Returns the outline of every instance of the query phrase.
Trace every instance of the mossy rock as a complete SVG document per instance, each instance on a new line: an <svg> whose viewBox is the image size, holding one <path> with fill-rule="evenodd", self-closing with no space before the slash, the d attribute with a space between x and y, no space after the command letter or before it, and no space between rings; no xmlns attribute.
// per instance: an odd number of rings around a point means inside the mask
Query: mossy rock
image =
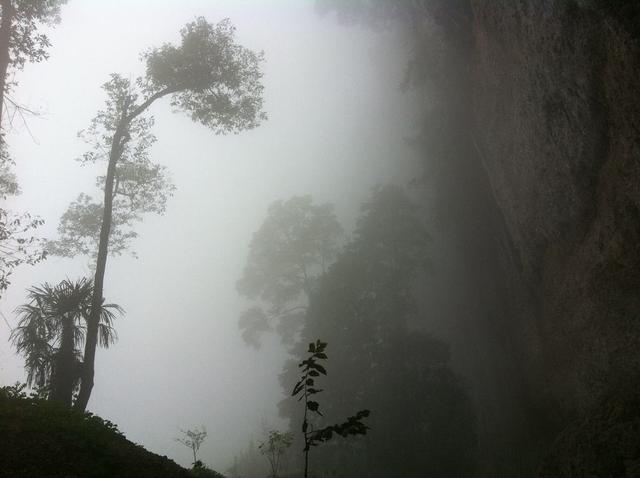
<svg viewBox="0 0 640 478"><path fill-rule="evenodd" d="M627 385L608 397L597 407L581 419L577 420L566 428L557 439L538 471L538 478L632 478L640 476L640 383L634 382L634 386Z"/></svg>

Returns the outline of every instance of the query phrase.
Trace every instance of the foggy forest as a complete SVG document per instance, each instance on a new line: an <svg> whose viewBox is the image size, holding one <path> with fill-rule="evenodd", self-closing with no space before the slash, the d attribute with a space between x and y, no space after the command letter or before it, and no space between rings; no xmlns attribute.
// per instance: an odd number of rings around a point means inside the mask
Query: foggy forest
<svg viewBox="0 0 640 478"><path fill-rule="evenodd" d="M631 0L0 0L0 478L142 477L147 478L640 478L640 1Z"/></svg>

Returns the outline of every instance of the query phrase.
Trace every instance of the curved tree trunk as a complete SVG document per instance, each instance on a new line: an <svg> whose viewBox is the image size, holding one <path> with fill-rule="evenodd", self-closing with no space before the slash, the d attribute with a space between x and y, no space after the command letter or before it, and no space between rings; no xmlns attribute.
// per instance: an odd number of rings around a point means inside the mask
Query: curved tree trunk
<svg viewBox="0 0 640 478"><path fill-rule="evenodd" d="M128 125L126 114L127 107L125 106L122 116L113 137L104 189L104 207L98 249L90 314L87 320L85 347L81 377L81 385L75 407L83 411L86 409L92 390L94 382L95 362L95 356L98 339L98 328L103 295L104 278L108 251L108 241L111 228L114 193L114 187L116 168L117 163L121 156L124 145L124 134Z"/></svg>
<svg viewBox="0 0 640 478"><path fill-rule="evenodd" d="M88 318L80 388L75 407L83 412L86 408L94 385L95 356L98 340L98 328L103 297L104 278L108 253L108 244L112 221L113 202L115 194L114 188L117 163L121 158L125 145L129 138L127 132L131 121L141 114L157 99L180 90L180 88L172 87L160 91L151 96L143 103L137 107L130 113L131 101L130 97L125 100L122 109L121 116L112 140L104 190L104 207L100 233L94 280L94 286L90 314Z"/></svg>
<svg viewBox="0 0 640 478"><path fill-rule="evenodd" d="M4 106L4 97L6 86L6 77L8 68L10 61L10 44L12 24L15 13L15 9L11 0L0 0L0 6L2 9L2 15L0 23L0 148L4 142L3 135L4 131L2 127L2 123Z"/></svg>

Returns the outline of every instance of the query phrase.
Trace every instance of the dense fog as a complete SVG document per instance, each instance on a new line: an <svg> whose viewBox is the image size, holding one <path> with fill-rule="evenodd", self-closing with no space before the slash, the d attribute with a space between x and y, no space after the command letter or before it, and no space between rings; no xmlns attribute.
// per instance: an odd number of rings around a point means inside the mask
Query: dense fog
<svg viewBox="0 0 640 478"><path fill-rule="evenodd" d="M228 17L237 28L237 43L264 52L264 101L268 119L258 128L235 135L218 136L180 114L172 114L168 99L152 106L157 141L151 152L153 162L166 166L176 188L164 215L147 214L135 228L138 235L131 247L137 258L128 253L108 259L104 296L121 305L126 313L116 324L119 341L109 349L97 351L96 383L89 410L118 424L128 438L187 466L192 460L190 452L174 440L182 429L205 425L210 433L199 454L203 461L224 471L251 440L260 441L265 428L283 426L275 406L284 396L278 380L286 353L275 336L268 336L259 351L247 346L241 337L237 319L247 304L234 288L246 262L252 234L261 226L271 202L309 194L318 203L331 202L348 235L360 206L376 183L408 184L417 168L414 155L404 139L413 126L410 99L399 90L403 61L402 47L392 36L385 42L365 28L347 28L331 17L319 16L310 2L71 2L62 8L62 22L49 32L51 44L49 61L26 66L12 97L39 115L14 118L7 136L22 194L7 201L12 209L28 211L46 220L36 235L55 239L59 218L80 192L95 193L94 178L103 164L82 167L75 159L89 148L75 133L86 128L106 98L100 87L113 71L131 79L145 71L139 55L152 46L178 40L181 26L199 15L214 23ZM89 257L68 259L51 256L37 266L21 266L12 276L10 289L2 296L1 381L6 384L24 380L23 359L15 354L7 339L16 322L14 308L26 301L26 288L48 281L52 283L93 274Z"/></svg>
<svg viewBox="0 0 640 478"><path fill-rule="evenodd" d="M636 477L640 468L638 315L640 308L639 134L640 8L634 1L531 0L184 0L0 0L0 439L0 477L416 478Z"/></svg>

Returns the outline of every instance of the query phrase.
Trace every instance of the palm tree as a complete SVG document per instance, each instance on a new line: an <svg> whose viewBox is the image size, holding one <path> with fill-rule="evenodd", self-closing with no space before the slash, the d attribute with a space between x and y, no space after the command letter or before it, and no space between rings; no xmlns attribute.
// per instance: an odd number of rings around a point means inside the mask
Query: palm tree
<svg viewBox="0 0 640 478"><path fill-rule="evenodd" d="M81 351L85 340L86 322L90 313L93 290L93 284L91 280L84 278L74 282L67 278L54 287L48 283L28 289L29 302L16 308L19 318L18 326L12 331L11 340L17 351L25 357L25 365L28 385L47 390L50 399L71 407L73 390L77 386L82 364L82 356ZM115 304L104 304L103 298L98 329L99 345L106 348L117 340L117 335L112 325L116 315L124 313L122 308Z"/></svg>

